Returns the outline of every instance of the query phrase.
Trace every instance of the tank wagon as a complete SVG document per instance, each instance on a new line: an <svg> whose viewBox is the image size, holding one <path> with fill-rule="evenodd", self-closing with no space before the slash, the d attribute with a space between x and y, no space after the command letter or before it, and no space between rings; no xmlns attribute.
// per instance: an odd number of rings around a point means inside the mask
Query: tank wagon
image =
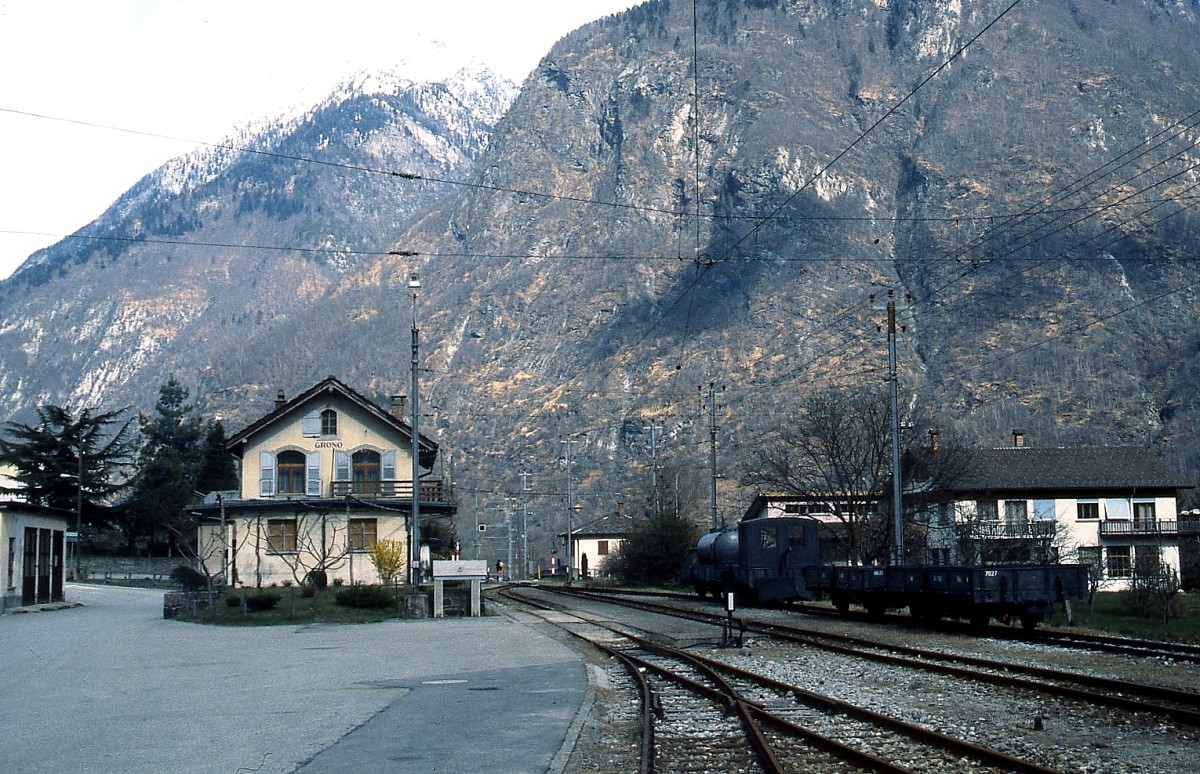
<svg viewBox="0 0 1200 774"><path fill-rule="evenodd" d="M779 517L744 520L733 529L707 533L689 553L681 571L682 582L693 587L701 597L733 591L742 603L829 600L843 613L855 604L874 614L907 607L913 616L930 622L944 617L964 619L981 626L993 618L1003 621L1019 620L1026 629L1032 629L1064 601L1086 599L1089 590L1087 565L1064 564L980 566L925 566L917 565L855 566L823 565L820 560L819 522L809 518Z"/></svg>

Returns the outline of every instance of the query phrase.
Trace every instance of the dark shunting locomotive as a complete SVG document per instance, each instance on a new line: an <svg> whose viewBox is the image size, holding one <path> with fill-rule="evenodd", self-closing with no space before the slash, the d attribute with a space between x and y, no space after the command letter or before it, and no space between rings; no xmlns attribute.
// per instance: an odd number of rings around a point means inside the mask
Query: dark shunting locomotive
<svg viewBox="0 0 1200 774"><path fill-rule="evenodd" d="M1086 599L1088 592L1088 566L1069 564L982 566L926 566L916 565L860 566L824 565L820 559L820 523L810 518L774 517L743 520L735 529L711 532L702 537L683 565L680 578L702 596L733 591L742 602L805 601L826 598L843 613L856 604L873 614L908 607L913 616L925 620L960 618L982 626L993 618L1004 621L1017 618L1026 629L1032 629L1064 601Z"/></svg>

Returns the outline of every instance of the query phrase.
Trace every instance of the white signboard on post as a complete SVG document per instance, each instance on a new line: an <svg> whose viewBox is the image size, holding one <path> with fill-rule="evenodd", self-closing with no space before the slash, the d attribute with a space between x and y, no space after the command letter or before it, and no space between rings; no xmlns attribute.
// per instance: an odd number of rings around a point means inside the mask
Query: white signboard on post
<svg viewBox="0 0 1200 774"><path fill-rule="evenodd" d="M483 579L487 577L488 567L486 560L435 560L431 563L434 580L460 580Z"/></svg>

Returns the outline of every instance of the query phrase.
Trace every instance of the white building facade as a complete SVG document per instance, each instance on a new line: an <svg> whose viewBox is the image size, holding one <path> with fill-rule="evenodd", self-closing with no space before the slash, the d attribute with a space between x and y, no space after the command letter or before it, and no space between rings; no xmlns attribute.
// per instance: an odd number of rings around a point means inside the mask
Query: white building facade
<svg viewBox="0 0 1200 774"><path fill-rule="evenodd" d="M937 452L958 455L944 481L911 486L905 493L905 562L924 564L1017 564L1061 561L1091 565L1093 583L1098 590L1117 591L1128 589L1137 574L1181 573L1181 538L1200 534L1200 522L1195 515L1178 513L1178 493L1191 486L1148 450L1132 447L1034 448L1022 444L996 449L957 449ZM840 523L825 505L789 494L758 495L742 518L808 515L836 531Z"/></svg>

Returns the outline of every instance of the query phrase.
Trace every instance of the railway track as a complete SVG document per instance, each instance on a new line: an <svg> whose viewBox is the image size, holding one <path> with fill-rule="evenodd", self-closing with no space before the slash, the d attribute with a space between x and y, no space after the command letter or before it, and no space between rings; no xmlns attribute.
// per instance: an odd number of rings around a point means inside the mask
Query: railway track
<svg viewBox="0 0 1200 774"><path fill-rule="evenodd" d="M1114 653L1131 656L1200 664L1200 645L1149 640L1094 634L1058 631L1040 630L1020 638L1016 633L1000 629L996 636L1005 639L1017 639L1054 645L1058 647Z"/></svg>
<svg viewBox="0 0 1200 774"><path fill-rule="evenodd" d="M1200 644L1174 642L1041 628L1032 632L995 625L979 628L963 622L948 621L920 622L910 616L902 614L890 614L883 616L872 616L864 612L842 613L833 608L814 604L797 603L787 606L790 610L824 619L856 621L873 623L886 622L904 626L915 626L921 629L982 636L1006 641L1029 642L1078 650L1102 652L1139 657L1200 664ZM595 587L594 591L615 596L630 596L674 600L684 603L694 603L698 601L695 594L665 591L649 591Z"/></svg>
<svg viewBox="0 0 1200 774"><path fill-rule="evenodd" d="M1010 771L1043 774L1055 771L1036 762L955 737L760 674L658 642L576 611L571 622L558 615L547 619L626 663L631 673L641 679L650 672L659 680L659 688L642 687L643 718L641 771L748 771L899 772L928 771L949 772ZM564 607L511 589L504 594L511 600L550 611Z"/></svg>
<svg viewBox="0 0 1200 774"><path fill-rule="evenodd" d="M865 613L844 614L830 608L802 604L793 606L797 611L816 616L877 622L883 620L901 625L917 626L928 629L990 637L1001 640L1029 642L1065 648L1118 654L1145 658L1168 659L1174 661L1200 664L1200 644L1182 643L1042 628L1031 631L1013 629L1003 626L974 627L968 623L954 621L920 622L909 616L898 614L881 617L873 617Z"/></svg>
<svg viewBox="0 0 1200 774"><path fill-rule="evenodd" d="M897 644L848 635L814 631L797 626L742 619L743 631L896 666L941 674L974 681L1056 695L1060 697L1133 712L1154 714L1200 728L1200 694L1172 687L999 660ZM557 592L635 608L644 611L676 616L720 626L727 621L727 616L663 602L642 600L622 595L576 589L556 589Z"/></svg>

